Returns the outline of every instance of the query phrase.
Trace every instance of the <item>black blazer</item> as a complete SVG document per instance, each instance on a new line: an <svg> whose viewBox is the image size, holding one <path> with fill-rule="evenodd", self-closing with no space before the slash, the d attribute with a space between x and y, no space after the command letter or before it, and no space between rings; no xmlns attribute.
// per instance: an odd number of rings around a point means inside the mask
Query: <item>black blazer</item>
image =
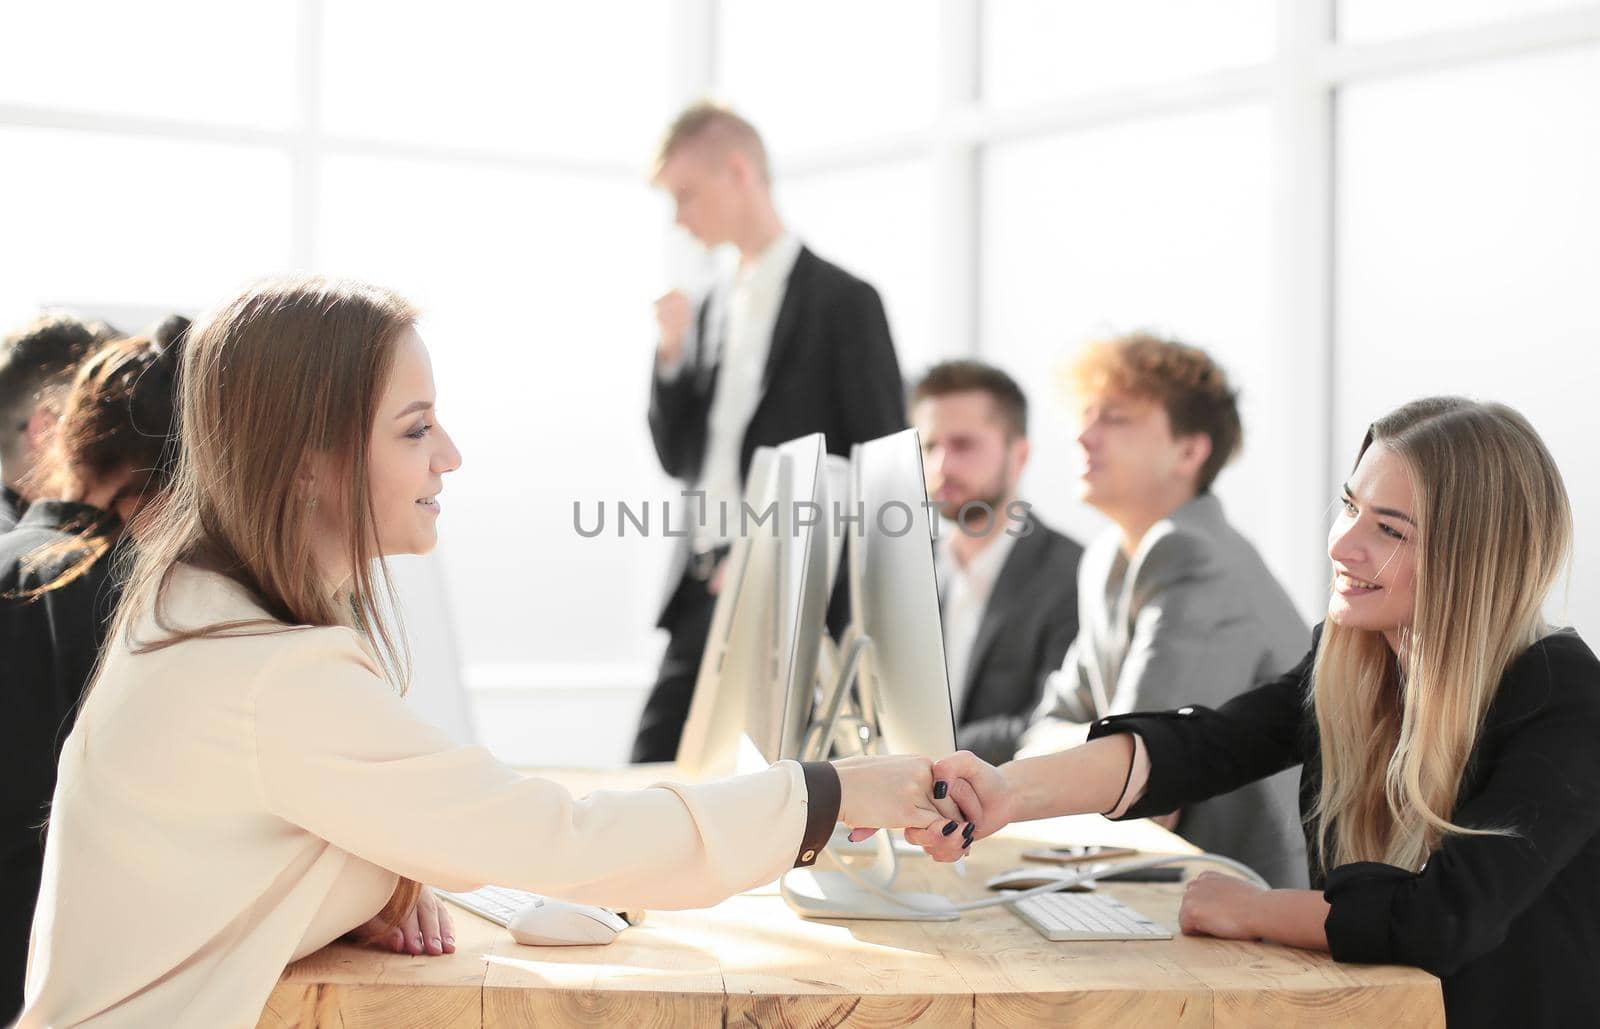
<svg viewBox="0 0 1600 1029"><path fill-rule="evenodd" d="M43 500L32 505L17 526L0 538L0 672L7 714L0 750L0 772L5 783L5 843L8 848L27 836L24 826L41 821L53 787L59 744L96 661L119 593L110 575L111 557L107 554L76 580L30 600L17 595L57 578L67 561L60 559L40 568L29 568L31 554L46 546L75 538L65 527L106 517L95 508L63 501Z"/></svg>
<svg viewBox="0 0 1600 1029"><path fill-rule="evenodd" d="M1090 738L1132 730L1145 740L1151 763L1148 790L1125 817L1160 814L1301 764L1301 805L1312 856L1310 878L1332 907L1325 926L1332 956L1340 961L1415 965L1441 977L1448 1024L1454 1029L1470 1026L1592 1026L1600 1007L1600 798L1600 661L1574 632L1564 629L1537 642L1511 664L1500 683L1459 792L1452 820L1468 827L1512 827L1518 836L1452 837L1431 854L1420 872L1368 861L1322 870L1314 856L1317 825L1309 810L1320 789L1319 735L1308 703L1315 646L1298 668L1214 710L1198 707L1163 713L1114 716L1094 723Z"/></svg>
<svg viewBox="0 0 1600 1029"><path fill-rule="evenodd" d="M1078 631L1077 569L1084 548L1028 514L1025 523L1027 534L1016 537L984 610L965 673L965 691L958 719L957 744L996 765L1014 758L1019 739L1040 702L1046 676L1059 668ZM962 674L962 670L950 669L951 676Z"/></svg>
<svg viewBox="0 0 1600 1029"><path fill-rule="evenodd" d="M14 529L0 537L0 688L5 714L0 720L0 782L5 783L0 811L0 1024L6 1024L19 1012L30 926L42 869L43 835L40 829L54 791L60 750L70 730L82 691L91 676L120 592L110 572L115 558L106 554L79 578L32 601L15 595L55 579L67 561L59 560L38 568L27 568L28 558L38 548L74 538L64 528L106 516L95 508L63 501L41 500L32 504Z"/></svg>
<svg viewBox="0 0 1600 1029"><path fill-rule="evenodd" d="M743 435L740 457L741 482L748 471L755 449L816 432L825 433L828 452L847 457L852 446L906 427L905 395L884 309L875 288L802 247L789 277L775 323L763 375L761 396ZM691 484L700 476L708 437L708 418L718 370L703 349L670 381L654 374L648 419L654 446L666 473ZM687 561L687 539L680 544L675 573L668 578L669 599ZM707 339L707 306L703 302L697 314L701 340Z"/></svg>

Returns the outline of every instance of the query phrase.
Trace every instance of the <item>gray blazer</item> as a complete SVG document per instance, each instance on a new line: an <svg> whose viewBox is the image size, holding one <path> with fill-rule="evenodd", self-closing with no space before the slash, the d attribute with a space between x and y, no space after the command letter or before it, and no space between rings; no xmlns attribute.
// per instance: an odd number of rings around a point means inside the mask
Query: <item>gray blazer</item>
<svg viewBox="0 0 1600 1029"><path fill-rule="evenodd" d="M1058 672L1051 676L1037 717L1088 723L1104 715L1175 708L1189 703L1214 707L1294 667L1306 654L1312 638L1289 598L1250 543L1226 523L1220 502L1209 493L1195 498L1149 530L1131 560L1122 555L1120 534L1114 527L1094 540L1084 554L1079 577L1079 633ZM1298 816L1298 772L1292 769L1184 809L1177 831L1197 847L1244 861L1276 887L1304 888L1308 880L1304 843Z"/></svg>

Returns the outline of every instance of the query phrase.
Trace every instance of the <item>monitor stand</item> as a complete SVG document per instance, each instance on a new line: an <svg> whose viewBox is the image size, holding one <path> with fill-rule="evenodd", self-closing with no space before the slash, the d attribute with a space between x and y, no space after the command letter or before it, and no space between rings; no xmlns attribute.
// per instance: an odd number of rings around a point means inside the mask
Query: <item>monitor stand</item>
<svg viewBox="0 0 1600 1029"><path fill-rule="evenodd" d="M862 663L870 656L873 646L871 638L857 633L853 627L847 632L842 656L825 638L819 658L819 680L827 671L832 678L823 679L820 690L823 698L822 713L813 723L803 740L800 760L812 761L827 760L836 752L851 756L874 754L875 727L866 715L850 702L849 697ZM875 852L877 838L859 842L849 841L847 828L837 827L828 847L838 856L858 856ZM895 854L904 857L926 857L926 851L886 831L877 836L890 836Z"/></svg>
<svg viewBox="0 0 1600 1029"><path fill-rule="evenodd" d="M900 856L925 856L925 852L884 830L859 843L848 842L847 831L838 832L818 860L826 860L833 868L796 868L785 874L780 881L781 894L792 909L806 918L909 921L952 921L960 917L946 898L935 894L894 890ZM868 720L858 713L844 713L845 701L863 659L873 649L870 636L850 635L836 679L825 699L823 712L804 741L803 760L826 760L837 736L848 735L860 754L872 753L875 733ZM857 857L857 863L845 864L846 857Z"/></svg>
<svg viewBox="0 0 1600 1029"><path fill-rule="evenodd" d="M900 891L893 888L898 869L898 859L887 833L881 831L871 839L878 844L872 860L844 871L844 859L828 848L821 857L837 867L828 869L798 868L787 872L780 881L780 889L785 902L802 917L822 919L911 921L955 921L960 915L946 898L935 894Z"/></svg>
<svg viewBox="0 0 1600 1029"><path fill-rule="evenodd" d="M841 824L836 827L827 846L832 853L841 857L864 857L876 853L878 837L886 834L880 833L871 838L857 842L848 839L850 828ZM907 841L903 837L889 833L889 837L896 856L901 857L921 858L926 856L926 852L920 847Z"/></svg>

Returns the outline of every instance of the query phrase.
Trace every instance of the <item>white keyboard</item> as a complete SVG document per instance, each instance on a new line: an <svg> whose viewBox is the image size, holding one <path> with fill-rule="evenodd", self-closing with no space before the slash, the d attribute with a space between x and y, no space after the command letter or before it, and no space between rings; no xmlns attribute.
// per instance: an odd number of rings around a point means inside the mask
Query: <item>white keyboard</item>
<svg viewBox="0 0 1600 1029"><path fill-rule="evenodd" d="M501 926L508 926L512 918L521 910L541 901L541 896L523 891L491 885L466 893L456 893L442 890L437 892L455 903Z"/></svg>
<svg viewBox="0 0 1600 1029"><path fill-rule="evenodd" d="M1172 932L1119 901L1103 894L1067 893L1057 891L1017 901L1009 906L1023 919L1050 941L1133 940L1171 939Z"/></svg>
<svg viewBox="0 0 1600 1029"><path fill-rule="evenodd" d="M439 895L466 909L502 926L509 927L513 917L524 909L543 904L546 900L541 895L505 887L490 885L465 893L458 893L442 890L435 890ZM641 924L644 919L644 911L601 908L631 925Z"/></svg>

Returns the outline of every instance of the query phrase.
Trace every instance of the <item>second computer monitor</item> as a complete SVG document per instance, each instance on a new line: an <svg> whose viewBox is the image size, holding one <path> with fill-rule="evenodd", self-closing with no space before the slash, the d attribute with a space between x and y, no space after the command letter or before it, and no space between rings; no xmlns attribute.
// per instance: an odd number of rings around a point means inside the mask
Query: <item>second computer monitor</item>
<svg viewBox="0 0 1600 1029"><path fill-rule="evenodd" d="M851 526L848 543L851 609L857 632L871 638L858 680L863 717L877 730L881 752L941 757L956 750L954 718L947 675L933 546L919 435L911 429L855 446L852 458L852 515L861 519Z"/></svg>
<svg viewBox="0 0 1600 1029"><path fill-rule="evenodd" d="M839 547L829 538L834 528L828 459L819 433L755 451L740 510L729 515L728 528L734 540L721 579L711 627L677 757L680 772L703 778L756 767L780 759L798 757L815 703L818 656L823 640L832 569Z"/></svg>
<svg viewBox="0 0 1600 1029"><path fill-rule="evenodd" d="M832 577L829 564L837 552L828 539L833 524L830 482L823 434L813 434L779 445L778 530L773 556L777 568L775 665L767 687L752 690L748 730L768 761L798 758L815 707L818 654L826 632L826 616Z"/></svg>

